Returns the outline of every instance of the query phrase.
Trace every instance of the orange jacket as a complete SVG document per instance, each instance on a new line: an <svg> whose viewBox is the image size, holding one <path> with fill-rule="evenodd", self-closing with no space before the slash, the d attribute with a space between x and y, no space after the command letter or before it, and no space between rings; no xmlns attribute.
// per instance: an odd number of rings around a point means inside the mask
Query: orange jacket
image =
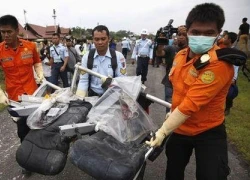
<svg viewBox="0 0 250 180"><path fill-rule="evenodd" d="M32 42L27 41L19 39L20 44L16 51L15 51L11 48L9 48L3 41L0 45L0 64L2 67L5 76L6 90L8 94L9 99L17 101L18 99L18 95L26 94L30 95L34 93L34 92L37 88L37 85L34 78L33 65L41 62L39 55L36 49L36 45Z"/></svg>
<svg viewBox="0 0 250 180"><path fill-rule="evenodd" d="M200 58L198 55L192 59L187 62L187 58L189 50L188 48L181 50L176 56L174 61L173 66L170 72L169 77L173 85L172 110L178 106L179 110L184 114L190 116L179 128L175 130L176 133L191 136L196 135L219 125L224 121L224 107L227 93L232 80L234 71L233 66L223 61L219 61L216 55L215 50L219 48L218 46L214 46L208 53L210 57L210 64L197 71L193 65L196 60Z"/></svg>

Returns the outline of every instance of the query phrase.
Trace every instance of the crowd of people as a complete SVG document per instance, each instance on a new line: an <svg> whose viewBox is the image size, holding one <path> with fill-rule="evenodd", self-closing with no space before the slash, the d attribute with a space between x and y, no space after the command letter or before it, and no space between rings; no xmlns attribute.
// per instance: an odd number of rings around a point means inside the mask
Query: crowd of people
<svg viewBox="0 0 250 180"><path fill-rule="evenodd" d="M32 95L40 83L45 79L57 85L60 78L65 88L70 86L75 64L79 62L83 66L108 77L122 77L127 75L127 53L131 51L132 64L136 63L136 75L141 77L142 85L147 81L148 67L154 58L160 58L166 67L166 74L162 81L165 88L165 100L172 103L172 109L166 108L166 118L163 124L156 133L154 138L146 142L150 146L155 147L160 146L165 138L170 136L165 149L167 158L166 179L171 180L184 180L184 172L194 148L197 168L196 173L197 179L208 179L221 180L226 179L229 174L227 140L225 125L225 115L228 115L233 103L234 96L230 96L230 92L237 90L236 84L238 71L238 67L218 59L216 55L217 50L223 48L235 48L236 43L239 42L239 49L248 53L249 25L244 17L237 33L225 30L220 37L225 20L224 12L221 7L213 3L204 3L195 6L189 13L186 19L186 25L179 25L173 45L155 45L154 41L148 38L148 29L142 29L141 38L136 41L133 49L125 37L121 43L123 52L118 52L115 40L110 38L109 29L103 25L96 26L92 32L93 44L84 40L75 42L71 36L63 37L65 44L62 43L60 34L56 33L52 34L52 45L49 45L47 40L43 41L43 48L37 53L35 43L18 38L18 22L15 16L5 15L0 18L0 30L3 41L0 45L0 65L3 70L5 77L6 93L0 88L0 104L10 105L9 100L19 101L18 96L24 94ZM101 96L105 91L102 86L106 79L101 79L82 72L77 87L76 95L82 98L89 96ZM17 133L21 143L29 131L25 117L17 118L12 117L17 126ZM161 61L157 60L157 68ZM154 55L155 49L156 57Z"/></svg>

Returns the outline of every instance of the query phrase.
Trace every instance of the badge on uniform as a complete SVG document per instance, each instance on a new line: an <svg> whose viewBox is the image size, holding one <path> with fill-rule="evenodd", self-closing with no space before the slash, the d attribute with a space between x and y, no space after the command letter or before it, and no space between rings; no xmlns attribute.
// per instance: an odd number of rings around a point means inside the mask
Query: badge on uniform
<svg viewBox="0 0 250 180"><path fill-rule="evenodd" d="M124 75L126 74L126 68L122 69L124 68L120 68L120 73Z"/></svg>
<svg viewBox="0 0 250 180"><path fill-rule="evenodd" d="M212 83L214 81L215 77L214 72L210 71L206 71L201 75L201 79L203 83L208 84Z"/></svg>

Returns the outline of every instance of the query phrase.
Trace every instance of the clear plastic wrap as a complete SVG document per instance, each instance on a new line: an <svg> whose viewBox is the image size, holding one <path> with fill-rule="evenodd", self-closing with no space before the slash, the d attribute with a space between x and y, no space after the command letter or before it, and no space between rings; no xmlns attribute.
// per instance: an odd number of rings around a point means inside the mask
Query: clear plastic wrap
<svg viewBox="0 0 250 180"><path fill-rule="evenodd" d="M40 106L33 113L28 116L27 121L27 125L28 125L30 129L41 129L45 127L53 122L68 109L69 104L71 100L76 100L69 88L63 88L59 90L56 90L53 94L52 93L50 98L46 99L44 99Z"/></svg>
<svg viewBox="0 0 250 180"><path fill-rule="evenodd" d="M96 124L96 130L101 130L112 136L122 143L127 143L136 140L144 135L156 130L157 128L154 124L152 120L148 115L136 101L136 99L139 94L141 87L141 83L140 79L136 78L131 78L123 77L116 81L116 79L110 88L103 94L89 112L88 117L88 122ZM133 93L133 96L129 95ZM134 82L129 82L131 80Z"/></svg>

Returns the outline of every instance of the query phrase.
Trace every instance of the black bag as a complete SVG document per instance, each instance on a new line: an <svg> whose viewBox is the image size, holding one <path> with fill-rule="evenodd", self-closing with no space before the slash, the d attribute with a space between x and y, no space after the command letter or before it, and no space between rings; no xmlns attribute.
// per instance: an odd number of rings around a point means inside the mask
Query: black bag
<svg viewBox="0 0 250 180"><path fill-rule="evenodd" d="M140 144L125 144L121 143L111 136L101 131L100 131L91 136L80 139L75 142L70 150L69 157L70 161L81 170L98 180L133 180L136 174L142 166L145 159L145 154L148 148Z"/></svg>
<svg viewBox="0 0 250 180"><path fill-rule="evenodd" d="M49 126L43 129L37 130L31 130L25 138L22 143L17 150L16 155L16 159L19 165L29 171L34 172L45 175L55 175L59 173L64 169L67 159L69 144L72 138L62 137L59 132L59 126L69 124L86 122L86 118L88 113L92 106L90 103L84 101L78 100L76 101L71 101L69 107L65 113L61 115L58 119Z"/></svg>

